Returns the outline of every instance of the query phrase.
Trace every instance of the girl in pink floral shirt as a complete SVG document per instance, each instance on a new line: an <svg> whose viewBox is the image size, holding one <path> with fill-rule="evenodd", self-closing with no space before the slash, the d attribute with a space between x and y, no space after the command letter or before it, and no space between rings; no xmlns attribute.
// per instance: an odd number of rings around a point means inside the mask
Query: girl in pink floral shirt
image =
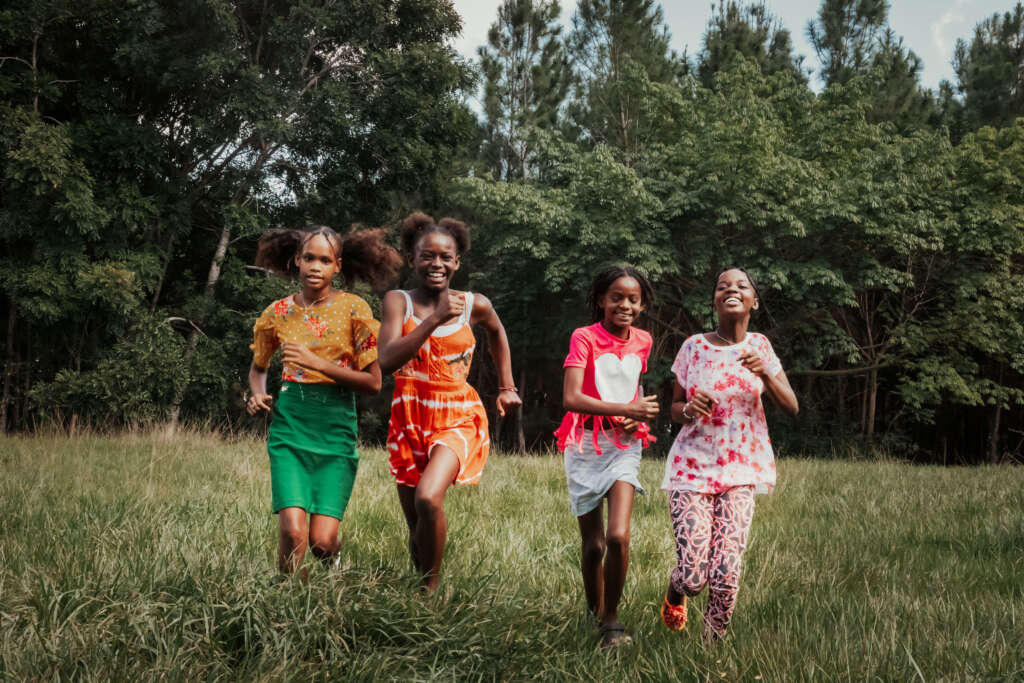
<svg viewBox="0 0 1024 683"><path fill-rule="evenodd" d="M768 338L747 331L752 311L760 307L754 284L743 269L728 269L718 276L712 302L719 321L715 331L687 338L671 367L676 377L671 416L683 425L668 455L662 488L667 489L678 555L678 566L672 571L661 613L663 621L672 630L683 630L686 620L686 599L708 586L709 597L704 616L704 639L714 640L724 635L736 602L741 564L754 509L754 493L770 493L775 484L775 463L760 395L766 391L775 404L793 416L798 412L798 402Z"/></svg>

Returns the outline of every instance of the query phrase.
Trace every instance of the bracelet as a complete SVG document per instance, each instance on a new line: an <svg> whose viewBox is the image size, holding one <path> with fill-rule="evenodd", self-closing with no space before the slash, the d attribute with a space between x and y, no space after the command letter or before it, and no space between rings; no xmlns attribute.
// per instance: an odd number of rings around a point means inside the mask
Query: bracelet
<svg viewBox="0 0 1024 683"><path fill-rule="evenodd" d="M511 391L517 393L518 393L518 389L513 385L513 386L504 387L498 386L499 392L507 391Z"/></svg>

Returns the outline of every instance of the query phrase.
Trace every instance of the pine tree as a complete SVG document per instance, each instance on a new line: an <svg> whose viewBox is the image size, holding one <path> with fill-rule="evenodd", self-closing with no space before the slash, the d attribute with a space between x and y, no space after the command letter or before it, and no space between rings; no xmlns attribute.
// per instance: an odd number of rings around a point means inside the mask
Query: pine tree
<svg viewBox="0 0 1024 683"><path fill-rule="evenodd" d="M958 39L954 52L953 63L957 78L957 90L963 99L965 124L970 130L986 125L1001 126L1013 121L1017 117L1024 116L1024 6L1019 1L1013 10L1000 15L996 14L978 24L970 44Z"/></svg>
<svg viewBox="0 0 1024 683"><path fill-rule="evenodd" d="M704 37L704 47L698 58L698 76L703 85L710 87L715 73L724 68L737 57L754 58L760 66L762 73L767 75L782 71L791 71L799 82L806 83L808 78L801 67L803 57L794 56L790 32L781 26L781 22L771 14L763 2L757 2L747 5L741 0L723 0L717 4L717 13L710 19Z"/></svg>
<svg viewBox="0 0 1024 683"><path fill-rule="evenodd" d="M919 78L923 65L919 57L912 51L904 47L902 38L896 36L891 29L887 29L878 41L872 60L872 75L877 79L873 106L868 117L872 122L889 121L896 123L899 128L907 130L935 123L939 117L934 98L929 91L921 87Z"/></svg>
<svg viewBox="0 0 1024 683"><path fill-rule="evenodd" d="M889 5L887 0L823 0L817 20L808 23L807 34L821 64L820 75L826 86L836 83L844 84L855 75L864 71L869 67L876 47L876 39L882 34L887 21Z"/></svg>
<svg viewBox="0 0 1024 683"><path fill-rule="evenodd" d="M574 61L576 84L569 114L572 125L581 137L593 143L605 143L618 149L629 166L656 130L644 109L647 86L651 83L673 83L684 74L686 65L669 47L670 35L665 25L662 9L654 0L581 0L573 17L573 29L569 39L570 52Z"/></svg>
<svg viewBox="0 0 1024 683"><path fill-rule="evenodd" d="M531 159L534 153L529 137L532 128L553 128L557 126L559 110L567 94L571 81L570 65L560 36L560 7L557 0L504 0L498 11L498 19L490 28L487 45L479 49L484 82L484 161L496 177L504 179L527 179L531 172Z"/></svg>

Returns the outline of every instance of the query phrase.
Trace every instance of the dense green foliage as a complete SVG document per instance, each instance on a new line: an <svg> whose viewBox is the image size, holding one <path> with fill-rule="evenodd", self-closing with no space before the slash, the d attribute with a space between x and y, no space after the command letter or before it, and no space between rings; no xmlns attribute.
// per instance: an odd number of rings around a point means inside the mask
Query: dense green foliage
<svg viewBox="0 0 1024 683"><path fill-rule="evenodd" d="M919 85L920 61L888 27L885 0L824 0L809 28L824 89L816 93L785 29L761 3L720 2L695 61L671 52L660 6L651 0L581 0L563 40L555 1L505 0L480 55L479 82L445 43L458 31L458 17L444 0L374 0L360 3L304 2L36 0L0 14L0 301L3 374L0 426L21 429L49 420L123 424L176 418L255 427L240 411L252 319L290 286L249 267L257 234L276 224L390 224L413 207L470 219L475 243L456 282L490 295L510 333L515 376L526 401L521 418L494 425L497 442L546 445L560 415L561 362L570 330L588 321L582 299L593 271L611 261L631 261L652 278L658 298L646 321L657 341L646 388L670 396L669 364L682 339L710 325L709 293L719 267L744 265L759 279L766 310L754 323L771 337L802 400L801 418L772 426L783 449L850 436L886 441L912 458L950 462L1020 458L1024 444L1024 111L1019 78L1022 6L984 21L954 55L958 81L933 94ZM386 395L363 405L364 437L380 439L388 402ZM496 380L485 360L471 374L485 397L493 396ZM484 96L479 122L463 102L477 82ZM665 420L655 430L666 448L672 431Z"/></svg>
<svg viewBox="0 0 1024 683"><path fill-rule="evenodd" d="M758 499L731 635L717 647L704 647L699 638L704 597L695 598L686 632L673 634L661 625L657 611L674 558L667 505L657 486L663 464L647 458L639 471L650 495L637 497L632 520L631 563L620 615L636 644L611 654L596 650L597 631L586 614L579 572L579 536L567 504L560 458L493 457L479 486L451 491L447 499L450 539L438 596L424 599L409 568L402 517L382 449L364 450L354 494L342 526L341 567L327 572L311 564L308 585L278 577L273 563L278 529L269 509L269 464L259 440L228 442L181 433L174 439L146 435L0 438L0 575L0 678L15 680L287 679L390 680L1016 680L1024 676L1021 567L1024 562L1024 469L1017 467L940 468L887 462L783 459L776 492Z"/></svg>

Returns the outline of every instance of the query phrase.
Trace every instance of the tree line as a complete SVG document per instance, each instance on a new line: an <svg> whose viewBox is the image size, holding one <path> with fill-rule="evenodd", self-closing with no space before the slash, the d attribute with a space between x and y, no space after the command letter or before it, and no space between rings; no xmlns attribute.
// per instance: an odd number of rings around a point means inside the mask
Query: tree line
<svg viewBox="0 0 1024 683"><path fill-rule="evenodd" d="M802 419L773 426L786 448L815 454L869 441L922 461L973 462L1019 458L1024 448L1024 118L1024 7L1019 4L980 23L953 51L955 79L932 91L920 85L921 61L888 26L886 0L824 0L806 27L817 67L794 53L790 33L761 3L724 0L716 5L697 54L674 53L660 7L654 0L581 0L567 28L554 0L504 0L477 60L460 59L449 46L461 23L450 3L439 0L373 0L361 3L307 2L40 0L0 13L0 312L5 325L0 426L26 430L50 420L110 425L174 419L251 429L241 402L253 318L292 286L250 266L257 236L272 225L389 225L415 207L469 220L475 241L456 282L490 296L509 331L524 411L492 427L506 448L543 448L560 417L561 367L570 330L587 322L582 296L594 271L612 260L633 262L655 282L657 299L645 319L656 340L645 388L670 396L670 362L684 338L711 325L710 289L720 268L739 264L756 276L765 306L754 326L771 337L801 398ZM389 402L385 395L362 406L363 436L381 438ZM485 398L497 388L485 364L472 375ZM673 429L662 422L654 430L666 449Z"/></svg>

